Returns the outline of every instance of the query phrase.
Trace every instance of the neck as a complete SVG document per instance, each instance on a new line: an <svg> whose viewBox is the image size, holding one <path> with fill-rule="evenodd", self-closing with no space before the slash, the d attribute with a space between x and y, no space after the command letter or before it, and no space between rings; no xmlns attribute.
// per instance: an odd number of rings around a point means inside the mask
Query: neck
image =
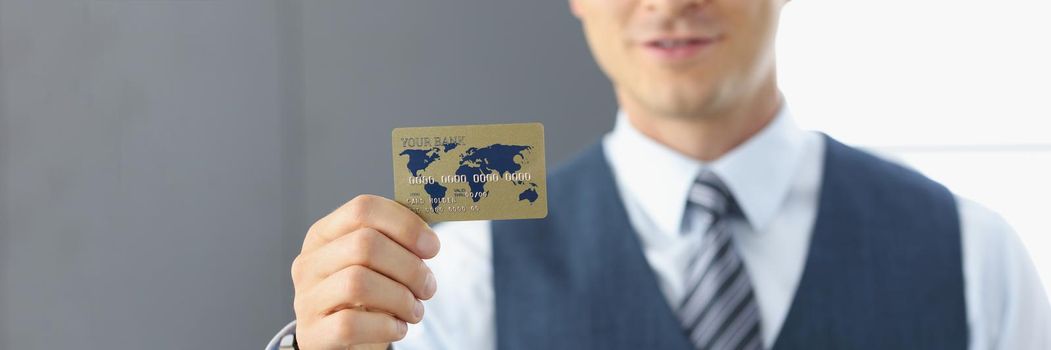
<svg viewBox="0 0 1051 350"><path fill-rule="evenodd" d="M758 133L775 118L782 104L780 95L775 83L770 83L756 94L733 107L717 112L706 112L701 115L681 116L666 116L639 108L639 104L627 102L625 98L619 98L632 126L645 135L670 148L697 160L709 162L719 158Z"/></svg>

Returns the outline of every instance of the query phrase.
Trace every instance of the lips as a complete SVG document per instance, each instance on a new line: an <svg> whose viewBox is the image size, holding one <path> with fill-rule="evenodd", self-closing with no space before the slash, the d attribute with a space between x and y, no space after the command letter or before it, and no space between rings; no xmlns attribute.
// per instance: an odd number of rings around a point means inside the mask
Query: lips
<svg viewBox="0 0 1051 350"><path fill-rule="evenodd" d="M693 57L697 55L707 48L718 42L718 37L661 37L645 41L643 45L647 51L659 59L669 61L682 61Z"/></svg>
<svg viewBox="0 0 1051 350"><path fill-rule="evenodd" d="M703 39L693 38L687 38L683 39L664 39L652 40L647 42L647 46L655 48L668 50L673 49L681 48L687 46L701 45L704 41Z"/></svg>

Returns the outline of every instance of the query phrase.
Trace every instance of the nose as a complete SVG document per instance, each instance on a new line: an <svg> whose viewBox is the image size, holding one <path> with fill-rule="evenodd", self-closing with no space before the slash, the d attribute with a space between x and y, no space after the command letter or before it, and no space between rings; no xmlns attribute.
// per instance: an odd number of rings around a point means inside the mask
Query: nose
<svg viewBox="0 0 1051 350"><path fill-rule="evenodd" d="M679 16L696 12L705 4L711 0L643 0L643 7L646 11L656 15L672 17Z"/></svg>

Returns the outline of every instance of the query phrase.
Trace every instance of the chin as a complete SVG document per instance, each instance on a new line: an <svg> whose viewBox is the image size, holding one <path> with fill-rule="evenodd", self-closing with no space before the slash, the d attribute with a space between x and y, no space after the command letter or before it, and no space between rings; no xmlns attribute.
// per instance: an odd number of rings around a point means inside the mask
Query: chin
<svg viewBox="0 0 1051 350"><path fill-rule="evenodd" d="M706 84L691 84L687 85L679 84L668 84L661 86L655 86L642 93L648 96L639 96L650 109L672 117L693 119L702 118L709 113L713 106L713 90Z"/></svg>

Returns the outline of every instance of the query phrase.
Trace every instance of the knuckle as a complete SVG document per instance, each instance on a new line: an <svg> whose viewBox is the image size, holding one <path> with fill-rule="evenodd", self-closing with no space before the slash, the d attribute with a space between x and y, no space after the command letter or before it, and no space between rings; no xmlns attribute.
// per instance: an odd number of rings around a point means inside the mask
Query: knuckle
<svg viewBox="0 0 1051 350"><path fill-rule="evenodd" d="M327 234L323 234L321 235L332 237L339 236L337 235L348 231L355 226L357 222L353 215L356 215L349 209L347 212L334 215L327 224L325 230L328 230ZM320 230L318 234L322 234Z"/></svg>
<svg viewBox="0 0 1051 350"><path fill-rule="evenodd" d="M348 202L352 205L358 205L370 202L374 199L374 196L367 194L359 194L361 195L357 195Z"/></svg>
<svg viewBox="0 0 1051 350"><path fill-rule="evenodd" d="M293 299L293 308L297 316L297 320L301 320L307 315L306 308L305 301L303 297L298 296Z"/></svg>
<svg viewBox="0 0 1051 350"><path fill-rule="evenodd" d="M297 257L292 261L291 268L291 275L294 285L301 277L305 272L306 268L304 265L305 258L301 255L297 255Z"/></svg>
<svg viewBox="0 0 1051 350"><path fill-rule="evenodd" d="M344 289L347 296L352 302L361 302L368 292L367 277L366 268L359 266L351 266L346 269L346 277L344 280Z"/></svg>
<svg viewBox="0 0 1051 350"><path fill-rule="evenodd" d="M356 331L359 327L360 318L353 312L340 312L335 321L335 328L332 332L331 335L337 343L345 345L354 345L356 341L355 337Z"/></svg>
<svg viewBox="0 0 1051 350"><path fill-rule="evenodd" d="M316 220L313 224L312 222L311 226L308 228L307 235L309 236L316 235L319 230L321 230L322 223L324 220L324 218Z"/></svg>
<svg viewBox="0 0 1051 350"><path fill-rule="evenodd" d="M375 230L370 228L363 228L355 232L352 238L353 246L350 253L362 262L364 263L369 261L373 258L382 238L382 234Z"/></svg>
<svg viewBox="0 0 1051 350"><path fill-rule="evenodd" d="M353 199L348 203L347 216L352 222L357 223L365 222L371 209L376 205L377 199L375 196L369 195L359 195Z"/></svg>
<svg viewBox="0 0 1051 350"><path fill-rule="evenodd" d="M297 321L312 322L324 316L323 310L319 310L312 299L301 293L297 293L293 299L292 304Z"/></svg>

